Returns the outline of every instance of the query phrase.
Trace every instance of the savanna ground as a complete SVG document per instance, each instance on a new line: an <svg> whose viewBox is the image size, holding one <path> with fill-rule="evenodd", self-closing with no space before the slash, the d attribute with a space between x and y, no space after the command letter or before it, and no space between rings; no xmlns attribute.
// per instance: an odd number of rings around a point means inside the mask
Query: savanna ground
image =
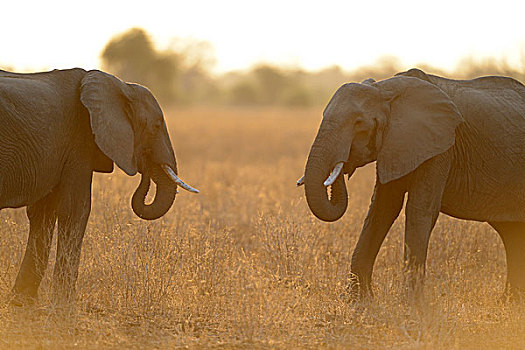
<svg viewBox="0 0 525 350"><path fill-rule="evenodd" d="M127 177L119 170L111 174L97 174L94 181L92 213L84 241L75 311L66 319L49 303L50 273L44 278L37 307L19 309L8 306L10 293L24 250L28 226L24 210L2 210L0 214L0 348L174 348L178 347L267 348L462 348L525 348L525 307L501 301L505 279L505 263L502 242L487 224L460 221L441 215L430 242L427 277L423 297L415 302L406 295L403 281L402 242L404 223L403 215L396 221L379 254L374 273L375 299L351 304L340 298L349 274L350 258L369 204L375 177L374 165L358 170L349 183L349 210L339 222L328 224L315 219L306 206L303 189L295 188L295 181L301 176L309 149L318 127L322 110L246 109L191 109L169 111L167 117L182 177L201 191L199 195L180 193L171 211L160 220L148 222L137 219L130 207L130 197L140 179Z"/></svg>

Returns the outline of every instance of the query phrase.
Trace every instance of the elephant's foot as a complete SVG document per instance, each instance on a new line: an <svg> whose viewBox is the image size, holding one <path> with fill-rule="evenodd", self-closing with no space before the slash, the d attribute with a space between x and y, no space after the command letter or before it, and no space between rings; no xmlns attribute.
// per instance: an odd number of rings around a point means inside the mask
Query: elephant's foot
<svg viewBox="0 0 525 350"><path fill-rule="evenodd" d="M35 293L31 293L14 290L13 289L12 295L9 301L9 305L16 307L26 307L35 305L37 298L36 291Z"/></svg>
<svg viewBox="0 0 525 350"><path fill-rule="evenodd" d="M12 292L12 296L10 300L10 304L18 307L34 305L37 299L38 292L38 288L40 280L38 280L23 278L19 275L16 280Z"/></svg>
<svg viewBox="0 0 525 350"><path fill-rule="evenodd" d="M407 294L410 297L421 295L423 291L425 275L425 268L423 264L416 265L407 263L407 264L404 270L404 279L405 283L404 283Z"/></svg>
<svg viewBox="0 0 525 350"><path fill-rule="evenodd" d="M373 298L373 294L370 282L361 282L364 280L359 278L358 274L351 274L348 280L345 290L340 297L344 300L350 303L354 303L365 299L369 299Z"/></svg>
<svg viewBox="0 0 525 350"><path fill-rule="evenodd" d="M504 303L508 303L509 302L523 304L525 305L525 286L515 285L511 284L507 284L507 285L504 292L501 297L501 301Z"/></svg>
<svg viewBox="0 0 525 350"><path fill-rule="evenodd" d="M523 271L525 271L525 258L521 257L516 254L509 256L510 254L507 253L507 263L508 267L507 272L507 281L505 290L504 297L513 302L517 302L525 305L525 278L523 275Z"/></svg>
<svg viewBox="0 0 525 350"><path fill-rule="evenodd" d="M52 300L54 305L58 307L66 306L72 303L75 299L76 293L75 286L72 281L66 279L66 281L60 279L56 279L53 281L52 292Z"/></svg>

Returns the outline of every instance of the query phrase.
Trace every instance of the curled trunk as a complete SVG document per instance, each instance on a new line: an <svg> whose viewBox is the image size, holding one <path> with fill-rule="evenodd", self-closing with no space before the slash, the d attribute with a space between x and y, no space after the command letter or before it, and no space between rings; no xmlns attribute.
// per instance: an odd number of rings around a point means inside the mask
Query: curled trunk
<svg viewBox="0 0 525 350"><path fill-rule="evenodd" d="M140 183L132 197L132 208L136 215L145 220L155 220L167 213L174 201L176 195L177 187L164 172L159 166L154 166L151 172L151 178L149 173L142 173ZM157 185L155 197L152 203L148 204L145 203L146 196L150 187L150 180L153 180Z"/></svg>
<svg viewBox="0 0 525 350"><path fill-rule="evenodd" d="M305 193L308 204L313 214L321 220L330 222L338 220L345 212L347 208L348 200L346 187L343 174L341 174L330 187L331 189L331 195L328 194L328 188L324 186L324 182L329 175L334 164L330 164L326 161L326 157L314 146L311 151L305 169Z"/></svg>

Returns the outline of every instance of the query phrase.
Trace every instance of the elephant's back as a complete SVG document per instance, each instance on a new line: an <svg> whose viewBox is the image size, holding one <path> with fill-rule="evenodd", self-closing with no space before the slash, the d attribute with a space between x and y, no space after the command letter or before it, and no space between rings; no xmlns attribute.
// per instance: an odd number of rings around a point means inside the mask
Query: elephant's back
<svg viewBox="0 0 525 350"><path fill-rule="evenodd" d="M29 204L33 199L42 197L54 187L59 179L63 160L67 152L67 141L65 131L78 122L75 118L78 103L74 99L77 89L70 89L69 95L54 80L47 77L36 79L29 75L18 75L14 74L7 76L0 71L0 165L0 207L17 207Z"/></svg>

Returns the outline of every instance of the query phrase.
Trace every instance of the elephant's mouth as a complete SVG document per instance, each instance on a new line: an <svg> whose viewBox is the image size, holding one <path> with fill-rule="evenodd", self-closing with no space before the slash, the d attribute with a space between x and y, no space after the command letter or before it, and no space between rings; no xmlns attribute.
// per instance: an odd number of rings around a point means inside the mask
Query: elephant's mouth
<svg viewBox="0 0 525 350"><path fill-rule="evenodd" d="M352 176L355 171L357 167L353 165L348 161L346 162L339 162L335 165L330 174L323 183L325 187L331 187L332 185L340 175L348 175L348 179ZM304 175L299 179L297 180L296 185L297 187L304 185L305 179Z"/></svg>
<svg viewBox="0 0 525 350"><path fill-rule="evenodd" d="M343 165L343 170L342 172L350 178L358 167L357 167L349 162L345 162L344 167Z"/></svg>

